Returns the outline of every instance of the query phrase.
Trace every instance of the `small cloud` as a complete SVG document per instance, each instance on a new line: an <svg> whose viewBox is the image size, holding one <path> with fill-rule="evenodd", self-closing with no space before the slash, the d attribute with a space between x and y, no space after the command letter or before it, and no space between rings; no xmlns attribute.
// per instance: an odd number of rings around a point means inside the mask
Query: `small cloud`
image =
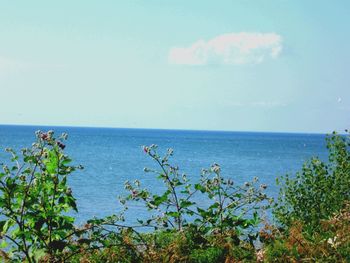
<svg viewBox="0 0 350 263"><path fill-rule="evenodd" d="M262 62L267 58L277 58L281 52L282 48L282 38L280 35L273 33L254 33L243 32L239 33L232 33L220 35L209 40L208 41L200 40L187 47L174 47L170 49L168 59L170 64L195 65L202 65L217 64L228 65L251 64L258 64Z"/></svg>

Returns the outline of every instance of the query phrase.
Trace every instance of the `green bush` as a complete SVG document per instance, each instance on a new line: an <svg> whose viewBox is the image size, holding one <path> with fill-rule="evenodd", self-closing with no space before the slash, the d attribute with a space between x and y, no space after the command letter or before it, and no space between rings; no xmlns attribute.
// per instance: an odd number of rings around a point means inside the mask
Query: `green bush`
<svg viewBox="0 0 350 263"><path fill-rule="evenodd" d="M29 262L35 262L41 256L47 254L53 259L57 259L62 251L69 246L68 238L73 231L75 218L66 214L72 210L77 211L76 203L71 190L68 186L66 177L78 167L70 166L71 159L62 152L65 147L63 142L66 138L65 133L58 139L54 139L53 132L49 131L48 133L37 132L37 140L30 148L22 149L22 159L11 149L6 149L11 155L12 166L2 164L3 172L0 172L0 212L1 216L0 227L2 243L1 247L7 249L6 254L14 260L22 261L24 257Z"/></svg>
<svg viewBox="0 0 350 263"><path fill-rule="evenodd" d="M300 222L293 222L293 224L288 230L288 232L273 231L274 235L270 242L265 244L263 251L264 253L264 260L267 262L349 262L350 258L350 206L348 203L342 210L335 213L331 219L327 220L322 220L320 223L320 231L311 234L305 231L305 226Z"/></svg>
<svg viewBox="0 0 350 263"><path fill-rule="evenodd" d="M211 248L201 249L197 249L192 251L189 258L189 261L195 263L207 263L224 262L225 260L225 254L222 248L216 247L209 247Z"/></svg>
<svg viewBox="0 0 350 263"><path fill-rule="evenodd" d="M11 156L11 165L2 164L2 172L0 172L0 257L15 262L64 262L69 260L77 253L120 245L122 241L119 234L120 226L114 223L119 218L114 216L103 219L91 219L82 227L74 226L75 218L67 213L77 210L76 201L72 194L72 190L67 186L67 176L80 167L70 165L71 159L64 153L66 134L62 134L59 138L55 138L54 133L50 131L46 133L39 131L36 134L36 142L29 148L22 149L22 155L17 155L13 149L5 149ZM107 226L114 226L116 230L106 238L108 231Z"/></svg>
<svg viewBox="0 0 350 263"><path fill-rule="evenodd" d="M311 233L320 229L320 222L329 218L343 207L345 202L350 201L350 153L349 151L350 141L348 136L342 136L335 133L327 137L327 146L329 153L328 162L324 162L317 158L313 158L305 163L301 171L297 173L295 177L291 177L287 175L279 179L279 183L281 186L279 197L274 210L274 214L280 223L287 227L291 226L293 222L298 221L304 224L305 228Z"/></svg>

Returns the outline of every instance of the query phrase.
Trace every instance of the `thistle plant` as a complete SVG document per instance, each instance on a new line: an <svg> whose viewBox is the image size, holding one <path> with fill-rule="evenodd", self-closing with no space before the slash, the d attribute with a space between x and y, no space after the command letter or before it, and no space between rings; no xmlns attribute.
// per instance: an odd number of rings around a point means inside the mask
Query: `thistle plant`
<svg viewBox="0 0 350 263"><path fill-rule="evenodd" d="M226 179L221 176L221 167L217 164L213 164L208 170L203 170L199 182L193 184L185 174L180 172L178 167L170 163L170 159L173 154L173 150L169 148L164 156L160 156L155 145L143 147L144 152L156 163L159 169L154 169L144 168L145 172L155 173L158 179L164 183L165 191L160 194L155 194L145 188L142 188L140 182L137 180L132 183L128 181L124 184L130 194L120 200L124 205L129 201L143 202L145 206L153 213L147 220L139 219L138 221L144 226L150 226L156 229L174 230L181 231L186 227L193 227L204 234L214 234L218 233L223 234L227 231L233 231L238 235L243 232L241 230L256 226L260 223L260 218L257 211L268 207L271 200L265 194L266 185L258 186L258 179L256 178L251 182L247 182L244 186L239 186L234 183L232 179ZM197 202L201 199L201 203Z"/></svg>
<svg viewBox="0 0 350 263"><path fill-rule="evenodd" d="M199 191L208 200L208 206L204 207L197 206L196 211L198 216L194 221L200 230L208 234L217 233L222 235L228 231L233 231L236 236L240 235L244 229L248 229L253 227L257 227L260 222L259 211L268 209L272 201L264 192L267 187L264 183L259 185L259 179L256 177L250 182L245 182L242 186L237 184L231 179L224 178L221 174L221 169L219 165L215 163L208 169L202 171L200 182L194 185L195 189Z"/></svg>
<svg viewBox="0 0 350 263"><path fill-rule="evenodd" d="M2 172L0 172L0 230L1 248L6 250L2 252L15 260L21 261L25 258L29 262L35 262L40 255L46 254L54 258L68 246L67 238L74 229L74 217L67 215L71 211L77 211L76 201L72 194L72 190L67 186L67 176L80 167L70 165L71 160L63 151L65 147L64 142L67 138L67 134L62 134L57 140L51 130L46 133L40 131L36 133L36 142L29 148L22 149L22 158L13 149L7 148L6 150L11 156L11 165L2 164Z"/></svg>
<svg viewBox="0 0 350 263"><path fill-rule="evenodd" d="M154 194L144 188L141 188L139 180L135 180L132 184L128 180L125 184L125 188L131 193L126 197L119 198L123 204L130 200L143 202L147 208L155 213L147 220L138 219L138 221L145 226L152 226L155 228L171 228L181 230L188 224L186 217L186 215L193 215L194 211L192 210L194 203L191 199L195 192L191 191L191 186L185 174L181 174L178 167L170 164L169 159L173 154L173 149L168 149L165 155L162 158L157 151L157 146L153 144L153 145L143 147L144 152L155 161L160 169L159 171L147 168L144 169L145 172L151 172L157 174L157 178L163 181L166 190L161 194Z"/></svg>

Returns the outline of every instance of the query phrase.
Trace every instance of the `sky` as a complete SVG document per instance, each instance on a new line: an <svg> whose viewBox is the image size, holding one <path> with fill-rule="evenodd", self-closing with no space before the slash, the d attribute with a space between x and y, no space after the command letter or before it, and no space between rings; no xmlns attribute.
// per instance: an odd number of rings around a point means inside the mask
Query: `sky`
<svg viewBox="0 0 350 263"><path fill-rule="evenodd" d="M322 1L286 0L274 1L224 0L216 1L194 0L163 1L159 0L135 1L64 1L4 1L0 2L0 124L47 125L142 128L288 132L321 132L342 131L350 126L350 28L350 1Z"/></svg>

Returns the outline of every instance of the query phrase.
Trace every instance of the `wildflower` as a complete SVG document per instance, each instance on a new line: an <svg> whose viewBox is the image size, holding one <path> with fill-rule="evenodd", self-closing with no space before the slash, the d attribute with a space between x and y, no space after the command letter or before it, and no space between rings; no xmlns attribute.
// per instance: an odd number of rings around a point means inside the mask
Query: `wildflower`
<svg viewBox="0 0 350 263"><path fill-rule="evenodd" d="M65 144L61 143L63 142L57 141L57 144L62 150L66 147Z"/></svg>
<svg viewBox="0 0 350 263"><path fill-rule="evenodd" d="M66 133L62 133L61 137L63 140L67 140L68 136L68 134Z"/></svg>
<svg viewBox="0 0 350 263"><path fill-rule="evenodd" d="M134 190L133 191L132 189L131 194L133 198L137 197L138 193L139 195L138 191Z"/></svg>
<svg viewBox="0 0 350 263"><path fill-rule="evenodd" d="M256 256L257 262L263 262L265 257L265 251L262 249L258 250L257 249Z"/></svg>
<svg viewBox="0 0 350 263"><path fill-rule="evenodd" d="M327 241L328 245L329 244L333 247L337 247L338 246L340 242L337 242L337 236L336 236L332 238L329 238Z"/></svg>
<svg viewBox="0 0 350 263"><path fill-rule="evenodd" d="M139 180L135 180L134 183L138 188L140 185L140 181Z"/></svg>
<svg viewBox="0 0 350 263"><path fill-rule="evenodd" d="M41 132L40 137L42 140L47 140L48 138L48 134L46 133L42 133Z"/></svg>
<svg viewBox="0 0 350 263"><path fill-rule="evenodd" d="M219 165L215 163L214 163L211 168L211 170L215 173L220 173L221 169Z"/></svg>
<svg viewBox="0 0 350 263"><path fill-rule="evenodd" d="M143 150L145 153L149 153L150 152L150 148L146 146L143 146Z"/></svg>
<svg viewBox="0 0 350 263"><path fill-rule="evenodd" d="M83 228L88 229L92 228L93 225L90 223L88 223L83 226L85 227Z"/></svg>
<svg viewBox="0 0 350 263"><path fill-rule="evenodd" d="M261 189L265 190L267 187L267 185L265 184L261 184L260 187Z"/></svg>

